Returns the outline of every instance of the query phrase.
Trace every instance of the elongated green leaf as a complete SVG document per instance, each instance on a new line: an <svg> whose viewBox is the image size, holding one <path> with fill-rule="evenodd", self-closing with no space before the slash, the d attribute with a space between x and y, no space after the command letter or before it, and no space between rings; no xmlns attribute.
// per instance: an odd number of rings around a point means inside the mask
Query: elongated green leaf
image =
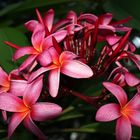
<svg viewBox="0 0 140 140"><path fill-rule="evenodd" d="M15 50L10 47L4 44L4 41L9 41L14 43L20 46L24 46L29 44L28 41L28 40L24 34L17 30L13 28L7 27L5 28L1 28L0 31L0 65L8 72L10 72L12 69L17 68L17 64L16 63L12 61L12 56L14 52L14 51Z"/></svg>

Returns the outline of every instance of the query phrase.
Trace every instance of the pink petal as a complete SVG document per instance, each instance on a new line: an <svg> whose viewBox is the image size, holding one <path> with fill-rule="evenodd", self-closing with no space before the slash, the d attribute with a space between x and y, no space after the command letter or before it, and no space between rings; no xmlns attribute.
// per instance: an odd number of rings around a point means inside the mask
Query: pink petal
<svg viewBox="0 0 140 140"><path fill-rule="evenodd" d="M58 64L59 62L59 55L57 51L54 47L52 47L48 49L49 52L52 58L52 60L54 64Z"/></svg>
<svg viewBox="0 0 140 140"><path fill-rule="evenodd" d="M23 99L24 103L28 106L30 106L36 102L40 95L42 89L43 83L43 76L41 76L39 77L31 83L27 85L25 91L24 92Z"/></svg>
<svg viewBox="0 0 140 140"><path fill-rule="evenodd" d="M70 61L66 60L68 61L64 61L61 67L61 72L64 74L74 78L88 78L92 76L93 74L93 72L91 68L87 65L77 60L68 60Z"/></svg>
<svg viewBox="0 0 140 140"><path fill-rule="evenodd" d="M34 65L35 59L36 59L38 55L31 55L19 66L18 70L19 68L19 71L21 71L27 68L32 67L33 63Z"/></svg>
<svg viewBox="0 0 140 140"><path fill-rule="evenodd" d="M9 92L17 96L23 96L23 93L27 85L27 81L23 80L11 80L10 87L10 88Z"/></svg>
<svg viewBox="0 0 140 140"><path fill-rule="evenodd" d="M44 24L44 22L42 17L38 9L36 7L36 13L39 21L43 26Z"/></svg>
<svg viewBox="0 0 140 140"><path fill-rule="evenodd" d="M73 23L77 23L77 16L75 12L74 11L70 11L67 16L67 20L68 19L72 20Z"/></svg>
<svg viewBox="0 0 140 140"><path fill-rule="evenodd" d="M45 13L44 22L45 26L48 28L49 32L51 31L54 19L54 10L53 9L49 9L51 10L47 11L46 15Z"/></svg>
<svg viewBox="0 0 140 140"><path fill-rule="evenodd" d="M37 21L35 20L31 20L27 22L23 25L30 31L33 32L38 24L41 24Z"/></svg>
<svg viewBox="0 0 140 140"><path fill-rule="evenodd" d="M0 109L11 112L22 112L27 110L27 109L24 105L22 100L16 96L9 93L1 93L0 96Z"/></svg>
<svg viewBox="0 0 140 140"><path fill-rule="evenodd" d="M132 132L131 128L131 124L130 120L126 117L122 117L117 120L116 129L116 139L119 140L130 140L131 138Z"/></svg>
<svg viewBox="0 0 140 140"><path fill-rule="evenodd" d="M103 106L99 108L96 114L96 119L97 121L106 122L114 120L120 117L121 115L120 110L120 106L119 105L114 103L110 103L110 104L103 105Z"/></svg>
<svg viewBox="0 0 140 140"><path fill-rule="evenodd" d="M46 140L46 137L41 131L34 123L29 115L27 116L26 117L23 122L25 127L31 132L38 137L38 138L42 140Z"/></svg>
<svg viewBox="0 0 140 140"><path fill-rule="evenodd" d="M36 31L38 32L34 32L32 35L32 36L31 40L34 48L39 52L42 50L42 43L45 37L45 31Z"/></svg>
<svg viewBox="0 0 140 140"><path fill-rule="evenodd" d="M125 79L128 85L131 86L135 86L140 83L140 79L134 75L130 73L126 72L128 73L125 73Z"/></svg>
<svg viewBox="0 0 140 140"><path fill-rule="evenodd" d="M78 57L77 55L69 51L65 51L63 52L62 52L59 58L59 61L63 63L63 61L70 60L72 60Z"/></svg>
<svg viewBox="0 0 140 140"><path fill-rule="evenodd" d="M139 70L140 70L140 55L131 53L132 52L127 52L129 58L135 63Z"/></svg>
<svg viewBox="0 0 140 140"><path fill-rule="evenodd" d="M33 54L37 54L36 50L34 48L30 47L23 47L17 50L16 51L14 54L13 59L15 60L19 59L19 58L24 56L25 55Z"/></svg>
<svg viewBox="0 0 140 140"><path fill-rule="evenodd" d="M113 15L111 13L107 13L103 15L102 15L99 17L101 21L101 24L107 25L108 24L111 22Z"/></svg>
<svg viewBox="0 0 140 140"><path fill-rule="evenodd" d="M46 37L43 43L43 45L42 45L44 50L49 48L49 47L53 46L52 37L52 36L58 41L56 42L61 42L66 36L67 35L67 31L66 30L63 30L59 31L50 35Z"/></svg>
<svg viewBox="0 0 140 140"><path fill-rule="evenodd" d="M38 55L37 59L39 63L43 66L47 66L48 65L52 62L52 58L49 52L47 51L49 50L46 50L44 51Z"/></svg>
<svg viewBox="0 0 140 140"><path fill-rule="evenodd" d="M106 38L110 46L111 44L111 46L117 43L120 39L120 38L121 37L117 36L109 35L111 36L107 36Z"/></svg>
<svg viewBox="0 0 140 140"><path fill-rule="evenodd" d="M39 102L41 103L36 103L36 104L32 106L31 111L32 109L31 114L31 116L33 120L38 121L45 121L47 119L52 119L58 116L62 111L62 109L59 105L52 103L45 102L47 103Z"/></svg>
<svg viewBox="0 0 140 140"><path fill-rule="evenodd" d="M10 122L8 126L8 138L10 138L15 130L18 126L23 120L26 116L28 113L29 112L24 112L20 113L14 113L11 118L10 121Z"/></svg>
<svg viewBox="0 0 140 140"><path fill-rule="evenodd" d="M57 31L59 29L69 23L70 23L70 20L66 19L61 19L63 20L60 20L53 26L52 31L53 32Z"/></svg>
<svg viewBox="0 0 140 140"><path fill-rule="evenodd" d="M54 69L50 71L48 79L49 79L49 90L50 94L52 97L56 97L58 93L60 78L60 69L58 68L56 69Z"/></svg>
<svg viewBox="0 0 140 140"><path fill-rule="evenodd" d="M50 70L57 68L55 65L53 65L46 67L42 67L31 74L28 80L30 82L37 78L37 77Z"/></svg>
<svg viewBox="0 0 140 140"><path fill-rule="evenodd" d="M108 29L109 30L110 30L109 34L111 31L114 32L116 31L114 27L109 25L99 25L99 29L104 31L102 31L103 36L105 34L105 35L108 34ZM100 30L100 32L101 32L101 31ZM104 32L105 32L105 33L104 33ZM106 32L107 32L107 33L106 33Z"/></svg>
<svg viewBox="0 0 140 140"><path fill-rule="evenodd" d="M134 97L128 102L127 107L134 110L139 110L140 108L140 93L136 93Z"/></svg>
<svg viewBox="0 0 140 140"><path fill-rule="evenodd" d="M78 19L79 20L85 20L91 23L94 23L98 18L98 17L92 14L81 14Z"/></svg>
<svg viewBox="0 0 140 140"><path fill-rule="evenodd" d="M130 120L132 124L137 126L140 127L140 111L134 110L130 112L129 117Z"/></svg>
<svg viewBox="0 0 140 140"><path fill-rule="evenodd" d="M62 51L62 48L60 47L58 43L54 37L52 37L53 45L53 46L56 50L58 53L59 55Z"/></svg>
<svg viewBox="0 0 140 140"><path fill-rule="evenodd" d="M122 107L127 103L127 96L124 90L119 86L110 82L103 82L104 87L112 93L117 99Z"/></svg>
<svg viewBox="0 0 140 140"><path fill-rule="evenodd" d="M7 86L7 84L9 81L7 73L0 67L0 85L3 86Z"/></svg>
<svg viewBox="0 0 140 140"><path fill-rule="evenodd" d="M4 121L7 121L7 112L3 110L2 112L2 116Z"/></svg>

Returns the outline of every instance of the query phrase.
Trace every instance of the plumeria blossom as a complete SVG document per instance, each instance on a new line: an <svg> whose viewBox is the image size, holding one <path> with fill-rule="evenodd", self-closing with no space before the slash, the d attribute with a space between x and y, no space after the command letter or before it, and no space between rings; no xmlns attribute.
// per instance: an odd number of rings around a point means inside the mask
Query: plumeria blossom
<svg viewBox="0 0 140 140"><path fill-rule="evenodd" d="M11 117L8 127L8 137L10 138L15 130L22 121L23 121L24 126L35 135L40 139L45 140L46 140L46 137L41 131L34 123L33 120L38 121L44 121L47 119L51 119L57 116L61 113L62 109L61 107L56 104L47 102L36 102L38 99L40 95L42 88L42 84L43 84L42 80L42 76L39 77L29 85L26 88L22 99L12 94L8 93L7 94L3 93L0 94L0 109L10 112L13 112L13 114Z"/></svg>
<svg viewBox="0 0 140 140"><path fill-rule="evenodd" d="M117 99L119 103L120 104L114 103L110 103L103 106L99 108L98 112L97 110L96 119L97 121L106 122L110 121L115 120L117 119L116 130L116 136L117 140L129 140L131 139L132 131L131 124L140 127L140 94L139 92L128 102L127 96L124 90L119 86L115 84L108 82L104 82L103 84L105 88L111 92Z"/></svg>
<svg viewBox="0 0 140 140"><path fill-rule="evenodd" d="M60 54L58 53L54 47L53 47L49 49L50 54L52 57L53 62L52 65L46 66L48 67L43 67L32 73L29 79L30 82L40 75L45 72L49 70L50 70L49 77L49 91L52 97L56 97L58 92L60 79L60 73L62 73L68 76L75 78L88 78L92 76L93 74L93 73L90 67L83 63L75 59L78 57L78 56L73 53L68 51L64 51Z"/></svg>
<svg viewBox="0 0 140 140"><path fill-rule="evenodd" d="M23 62L19 68L19 71L21 71L25 69L26 68L32 67L33 66L35 62L39 62L41 65L45 66L51 63L51 58L49 56L47 49L52 46L52 36L54 36L58 42L62 41L66 35L67 33L67 32L63 30L59 32L59 34L56 33L55 35L49 35L49 36L45 38L45 33L44 31L40 31L33 33L31 40L32 44L32 46L30 46L20 47L9 42L4 42L7 44L17 49L15 53L14 54L13 59L16 60L24 56L25 55L29 55L29 57ZM43 60L45 59L46 61Z"/></svg>

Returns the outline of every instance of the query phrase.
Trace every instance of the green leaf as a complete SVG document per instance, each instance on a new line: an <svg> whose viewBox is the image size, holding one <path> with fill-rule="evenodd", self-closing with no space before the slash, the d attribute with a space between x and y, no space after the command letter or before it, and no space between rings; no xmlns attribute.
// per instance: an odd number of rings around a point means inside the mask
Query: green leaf
<svg viewBox="0 0 140 140"><path fill-rule="evenodd" d="M15 50L10 47L4 44L4 41L9 41L20 46L24 46L29 44L27 37L22 33L18 30L13 28L7 27L3 28L0 28L0 65L8 72L9 72L13 69L17 68L17 64L16 63L12 61L12 58L14 51Z"/></svg>
<svg viewBox="0 0 140 140"><path fill-rule="evenodd" d="M0 16L4 16L5 14L10 13L10 12L15 10L16 9L20 6L22 2L17 2L19 3L16 3L6 6L6 8L2 9L0 12Z"/></svg>
<svg viewBox="0 0 140 140"><path fill-rule="evenodd" d="M140 30L140 17L139 19L140 7L139 9L140 1L138 0L133 0L135 1L129 0L110 0L106 2L105 1L104 7L107 12L110 12L114 14L114 18L118 19L119 20L125 18L129 17L127 16L132 16L133 18L132 20L128 22L128 25L134 28L138 28L136 29Z"/></svg>
<svg viewBox="0 0 140 140"><path fill-rule="evenodd" d="M56 4L56 5L59 4L66 3L74 1L75 0L66 0L68 1L64 0L42 0L40 3L40 0L28 0L24 2L19 8L15 10L15 12L20 11L31 9L39 7L48 6Z"/></svg>

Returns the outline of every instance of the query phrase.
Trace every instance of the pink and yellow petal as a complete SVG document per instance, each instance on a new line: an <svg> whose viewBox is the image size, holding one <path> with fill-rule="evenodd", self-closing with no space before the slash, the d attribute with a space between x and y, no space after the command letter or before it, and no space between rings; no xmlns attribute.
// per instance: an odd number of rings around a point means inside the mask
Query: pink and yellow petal
<svg viewBox="0 0 140 140"><path fill-rule="evenodd" d="M87 65L77 60L70 60L68 61L64 61L62 64L61 69L61 73L62 73L68 76L75 78L88 78L92 76L93 74L93 72L91 68Z"/></svg>
<svg viewBox="0 0 140 140"><path fill-rule="evenodd" d="M32 106L30 116L31 114L32 119L36 121L44 121L50 119L52 119L60 115L62 111L62 108L58 105L53 103L45 102L45 103L43 102L39 102Z"/></svg>
<svg viewBox="0 0 140 140"><path fill-rule="evenodd" d="M110 103L110 104L103 105L103 106L99 108L96 114L96 119L97 121L106 122L114 120L120 117L121 115L120 110L120 106L119 105L114 103Z"/></svg>

